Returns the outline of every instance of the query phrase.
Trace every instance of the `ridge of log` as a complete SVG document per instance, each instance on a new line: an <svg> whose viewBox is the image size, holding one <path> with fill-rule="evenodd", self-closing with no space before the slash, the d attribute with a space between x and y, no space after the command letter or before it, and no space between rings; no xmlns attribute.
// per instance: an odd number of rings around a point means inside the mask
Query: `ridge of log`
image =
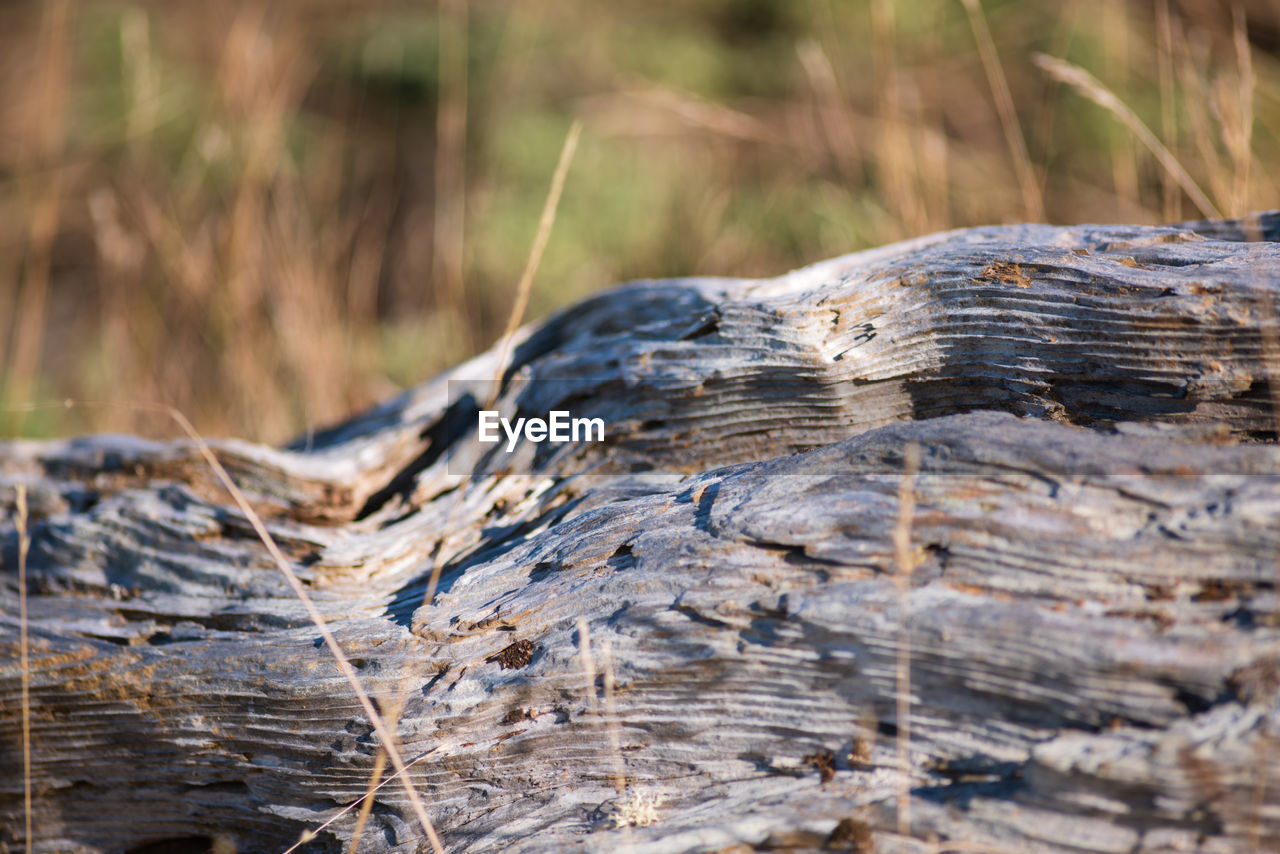
<svg viewBox="0 0 1280 854"><path fill-rule="evenodd" d="M211 443L287 555L393 728L448 851L946 850L945 841L998 851L1237 852L1280 849L1280 600L1280 453L1273 377L1280 376L1280 214L1171 226L988 227L931 235L762 280L688 279L628 283L522 330L496 395L494 350L345 423L279 450L226 439ZM15 487L24 485L32 508L29 612L36 851L200 852L224 836L241 852L279 852L328 821L300 851L345 851L380 745L299 602L190 442L97 436L0 444L0 852L24 847ZM510 459L473 442L476 412L492 396L505 414L567 410L608 423L605 443L523 444ZM379 788L360 851L418 851L423 840L402 789ZM898 755L900 647L910 652L910 751ZM906 448L920 448L909 518L901 514ZM910 834L898 834L897 794L911 789ZM443 568L434 602L423 600L434 567ZM909 571L893 542L907 525Z"/></svg>

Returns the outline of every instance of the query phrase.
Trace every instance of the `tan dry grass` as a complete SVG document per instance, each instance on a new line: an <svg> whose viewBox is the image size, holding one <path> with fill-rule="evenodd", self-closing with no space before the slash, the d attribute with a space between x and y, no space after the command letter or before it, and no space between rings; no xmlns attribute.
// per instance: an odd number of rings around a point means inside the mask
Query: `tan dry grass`
<svg viewBox="0 0 1280 854"><path fill-rule="evenodd" d="M124 392L173 388L175 378L199 391L222 384L191 382L193 359L178 358L167 376L136 369L128 326L151 309L125 291L146 264L159 264L187 314L198 311L224 338L239 399L228 425L256 418L263 433L279 435L289 414L262 417L288 399L305 408L304 423L323 421L350 408L352 397L341 390L360 380L371 330L380 322L378 304L395 206L394 192L383 185L354 213L325 214L282 155L286 122L302 112L301 95L311 81L300 34L246 6L235 19L219 52L217 121L203 128L209 152L228 145L246 155L225 211L210 210L197 188L212 166L189 154L181 172L187 189L172 198L145 185L103 188L95 198L94 233L111 303L106 314L117 332L106 343L121 371ZM1235 77L1207 77L1206 49L1186 33L1162 0L1156 10L1162 143L1138 117L1138 113L1081 68L1064 62L1049 72L1106 108L1150 150L1160 165L1161 211L1176 219L1184 192L1209 216L1218 210L1191 174L1206 175L1214 197L1232 212L1242 212L1263 187L1253 163L1255 73L1244 16L1236 9L1231 24ZM873 166L881 199L895 213L893 230L873 240L964 223L949 211L964 188L951 176L950 157L968 167L987 156L957 147L930 106L922 104L918 74L903 66L892 4L877 1L872 8L878 90L870 122L853 107L860 93L846 91L828 50L817 40L801 44L797 55L819 108L824 146L846 180ZM464 212L468 196L466 114L468 104L465 43L458 54L439 56L443 93L438 110L435 286L460 317L467 317ZM37 354L9 364L9 378L34 389L39 372L39 342L45 331L44 305L55 238L61 226L66 169L46 163L21 180L31 218L21 299L18 353ZM666 85L646 89L689 124L748 146L788 149L795 141L777 133L768 113L717 103ZM1017 126L1017 104L978 0L964 0L1025 210L1032 210L1035 168ZM154 48L146 14L133 9L121 24L133 90L125 133L136 160L146 161L149 137L162 120L157 104ZM555 210L571 145L567 140L505 332L500 370L508 360L511 334L524 316ZM905 602L899 656L899 760L909 771L910 639ZM900 578L908 578L913 564L909 550L914 476L912 469L899 493L902 510L894 545ZM443 27L466 33L466 0L450 0L439 8ZM1199 160L1187 163L1178 143L1178 93ZM903 776L907 789L899 798L899 830L910 830L909 774ZM407 765L384 782L374 777L362 805L367 811L372 793L393 780L407 781ZM1137 179L1116 179L1131 203L1142 206ZM258 315L265 304L281 309L280 323L266 326ZM65 41L41 54L52 67L65 59ZM1133 157L1112 147L1114 174L1138 172L1118 159ZM984 846L950 843L937 850L993 850ZM295 381L304 392L295 399L282 389ZM459 167L451 171L445 149L457 151ZM218 306L224 287L231 296L231 310ZM320 194L337 208L341 193ZM13 301L14 291L0 287L0 299ZM861 143L869 127L876 145ZM52 18L65 1L46 7ZM606 705L612 696L606 666Z"/></svg>
<svg viewBox="0 0 1280 854"><path fill-rule="evenodd" d="M169 413L199 449L201 454L229 493L237 506L246 517L306 611L351 687L381 742L380 746L397 772L404 791L435 853L443 854L443 848L422 802L407 773L407 768L396 745L396 739L364 690L354 669L286 558L266 529L264 524L208 445L184 416L176 410L170 409Z"/></svg>
<svg viewBox="0 0 1280 854"><path fill-rule="evenodd" d="M364 797L360 801L360 807L347 849L352 854L357 854L365 826L371 814L375 796L380 786L386 767L388 755L386 749L380 746L377 752ZM384 718L390 722L390 727L397 726L408 700L412 684L414 673L406 672L402 677L398 692L392 697L380 698L380 704L384 712Z"/></svg>
<svg viewBox="0 0 1280 854"><path fill-rule="evenodd" d="M1157 39L1157 57L1161 112L1161 129L1163 138L1170 143L1177 138L1176 107L1176 97L1174 85L1174 69L1172 23L1168 0L1155 0L1155 23ZM1167 170L1161 172L1162 202L1163 218L1170 223L1181 218L1181 198L1180 189L1172 175Z"/></svg>
<svg viewBox="0 0 1280 854"><path fill-rule="evenodd" d="M185 415L172 406L129 403L134 410L168 416L195 446L215 477L227 491L235 505L245 517L307 614L352 690L380 740L380 750L396 769L392 779L399 781L435 854L443 854L444 850L423 803L408 775L408 766L401 757L395 735L373 703L348 659L286 557L259 516L206 441ZM19 539L22 667L24 694L23 716L24 746L29 744L29 714L28 688L29 672L26 649L26 599L25 590L26 540L26 501L25 486L19 483L17 495ZM117 406L121 404L66 401L63 406ZM23 758L29 787L30 755L28 749ZM398 718L402 706L397 704L391 717ZM380 788L376 781L369 784L370 793ZM30 847L32 835L28 826L27 840ZM29 799L26 814L31 814ZM308 841L305 837L298 844Z"/></svg>
<svg viewBox="0 0 1280 854"><path fill-rule="evenodd" d="M21 286L14 301L15 316L21 320L13 328L12 357L8 370L13 396L20 400L28 399L35 386L44 340L53 243L60 227L62 186L64 171L59 164L66 131L66 111L70 82L70 30L73 20L70 0L52 0L42 8L38 39L35 96L41 108L31 110L27 117L30 127L20 159L22 206L28 214L25 254L21 266ZM0 356L8 342L0 337ZM20 419L15 429L22 429Z"/></svg>
<svg viewBox="0 0 1280 854"><path fill-rule="evenodd" d="M585 112L593 124L580 204L546 259L562 288L540 290L527 309L532 316L602 284L643 275L714 273L755 276L920 232L1034 215L1040 184L1049 221L1177 219L1188 183L1132 142L1090 127L1110 120L1072 107L1070 94L1027 73L1033 50L1045 50L1087 69L1160 134L1161 143L1218 209L1239 213L1276 197L1276 179L1255 164L1278 156L1280 67L1249 47L1250 29L1266 34L1277 24L1223 13L1217 20L1166 0L1128 6L1076 0L1052 7L898 3L789 5L772 29L733 36L739 25L715 10L730 0L674 7L664 14L672 51L693 51L690 62L664 68L661 51L632 44L651 20L626 8L586 4L475 4L454 0L418 10L372 3L200 5L19 3L4 10L0 49L12 60L1 68L0 203L0 395L13 404L51 396L163 400L187 412L203 431L273 441L321 426L467 356L499 332L525 251L524 236L512 234L512 199L525 199L524 222L534 219L542 189L511 164L554 145L544 128ZM149 429L123 409L25 425L36 433ZM362 50L354 67L337 62L343 42ZM444 51L411 36L426 23ZM119 62L100 56L107 35ZM566 38L586 27L593 39ZM1036 132L1019 144L1020 125Z"/></svg>
<svg viewBox="0 0 1280 854"><path fill-rule="evenodd" d="M17 484L16 489L16 527L18 538L18 572L20 644L21 700L25 834L25 851L29 854L33 851L33 815L31 763L30 667L28 637L26 568L29 545L27 496L25 484Z"/></svg>
<svg viewBox="0 0 1280 854"><path fill-rule="evenodd" d="M980 0L962 0L967 13L1001 122L1022 195L1024 216L1032 222L1042 222L1045 218L1043 196L1038 179L1032 166L1007 78L984 12Z"/></svg>
<svg viewBox="0 0 1280 854"><path fill-rule="evenodd" d="M1256 83L1245 17L1239 6L1232 6L1233 23L1232 32L1237 64L1238 79L1234 88L1235 98L1226 97L1223 102L1232 106L1230 119L1222 122L1223 139L1230 154L1234 176L1230 210L1232 216L1241 217L1248 213L1250 181L1253 164L1252 142L1254 127L1254 113L1253 102Z"/></svg>
<svg viewBox="0 0 1280 854"><path fill-rule="evenodd" d="M552 231L570 166L577 148L583 125L581 121L574 121L566 136L539 221L538 228L523 271L517 285L511 310L500 340L493 381L487 408L491 408L500 392L501 383L510 359L515 335L523 322L532 291L532 286Z"/></svg>
<svg viewBox="0 0 1280 854"><path fill-rule="evenodd" d="M374 706L348 659L284 555L259 517L205 441L181 412L166 406L167 412L195 444L217 478L221 482L266 548L315 626L380 739L380 747L390 761L435 854L443 854L444 850L422 801L408 776L407 767L396 744L396 738Z"/></svg>
<svg viewBox="0 0 1280 854"><path fill-rule="evenodd" d="M436 285L443 290L445 299L452 310L466 317L465 288L465 241L468 72L468 0L440 0L437 13L439 38L438 63L440 95L437 107L435 166L434 264Z"/></svg>
<svg viewBox="0 0 1280 854"><path fill-rule="evenodd" d="M615 698L616 686L613 662L612 645L610 639L606 638L602 644L602 657L604 701L607 730L610 753L614 768L614 779L615 787L619 795L623 795L627 787L624 762L621 748L620 729Z"/></svg>
<svg viewBox="0 0 1280 854"><path fill-rule="evenodd" d="M1041 54L1036 57L1036 64L1055 79L1070 86L1099 106L1109 111L1146 146L1206 217L1221 218L1222 214L1178 160L1130 108L1091 74L1078 66L1060 59Z"/></svg>
<svg viewBox="0 0 1280 854"><path fill-rule="evenodd" d="M910 836L910 800L911 778L910 743L911 678L911 633L909 607L911 580L917 559L911 548L911 531L915 509L915 478L919 469L920 447L912 443L904 449L902 474L898 494L899 508L898 521L893 533L896 579L899 590L899 622L896 675L897 710L896 714L899 785L897 804L897 831L899 835Z"/></svg>
<svg viewBox="0 0 1280 854"><path fill-rule="evenodd" d="M613 770L613 782L619 797L626 792L625 763L621 752L620 733L614 696L616 690L610 641L606 638L602 645L602 663L601 670L603 679L605 714L601 716L595 685L597 667L591 644L589 622L584 618L579 618L576 622L579 644L579 653L584 679L584 692L592 722L603 730Z"/></svg>
<svg viewBox="0 0 1280 854"><path fill-rule="evenodd" d="M386 786L404 779L398 772L390 775L371 787L365 795L355 800L336 812L327 820L301 836L301 838L280 854L291 854L303 845L315 839L320 832L333 824L354 809L362 808L370 794L375 794ZM427 759L432 754L428 753L411 760L406 764L406 768L410 768Z"/></svg>
<svg viewBox="0 0 1280 854"><path fill-rule="evenodd" d="M517 285L512 307L502 336L498 343L499 353L488 399L485 408L491 409L500 393L502 380L511 355L514 337L522 322L532 291L532 285L556 219L563 190L582 129L582 123L576 120L571 126L565 139L543 208L538 227L524 270ZM422 602L429 604L433 602L445 562L443 538L435 553L433 564ZM462 491L458 491L446 519L445 530L452 529L456 512L461 508L464 498Z"/></svg>

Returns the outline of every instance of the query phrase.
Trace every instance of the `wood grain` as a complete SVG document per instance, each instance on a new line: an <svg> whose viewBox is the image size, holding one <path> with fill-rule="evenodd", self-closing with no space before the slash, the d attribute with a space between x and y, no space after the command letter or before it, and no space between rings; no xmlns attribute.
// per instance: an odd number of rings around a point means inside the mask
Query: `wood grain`
<svg viewBox="0 0 1280 854"><path fill-rule="evenodd" d="M495 367L493 351L346 423L283 450L224 440L213 445L290 559L397 734L417 786L449 851L950 850L1061 852L1251 851L1280 849L1280 616L1280 457L1271 395L1280 286L1277 216L1246 223L1195 223L1169 228L1016 226L955 231L837 259L769 280L693 279L629 283L522 331L496 407L509 414L565 409L608 421L607 443L522 447L513 462L474 445L468 431ZM24 848L15 485L27 486L33 517L29 597L36 851L202 852L223 835L242 852L279 852L330 819L303 851L343 851L375 761L378 740L298 601L190 443L102 436L0 444L0 852ZM417 851L424 844L403 792L394 782L379 789L360 851ZM905 448L920 447L906 584L893 547ZM910 750L905 770L896 751L899 644L910 641ZM912 793L910 837L896 833L895 799L906 770ZM422 599L436 563L444 568L434 603Z"/></svg>

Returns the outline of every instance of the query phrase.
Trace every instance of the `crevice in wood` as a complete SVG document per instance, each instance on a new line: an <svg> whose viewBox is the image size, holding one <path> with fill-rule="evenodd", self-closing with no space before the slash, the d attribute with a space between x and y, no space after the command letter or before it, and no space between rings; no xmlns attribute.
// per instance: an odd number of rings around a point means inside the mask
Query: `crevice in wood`
<svg viewBox="0 0 1280 854"><path fill-rule="evenodd" d="M1280 848L1280 724L1280 457L1267 377L1280 368L1259 325L1280 323L1280 254L1279 239L1280 218L1173 226L990 227L940 235L827 262L774 279L636 282L578 304L520 335L495 405L506 414L562 407L608 420L607 443L519 449L519 462L466 446L497 357L494 352L286 450L223 442L213 444L281 544L380 708L390 712L417 785L450 851L610 851L630 842L653 850L906 849L932 839L1036 852L1197 850L1219 854ZM379 743L291 591L189 444L94 437L0 446L0 847L21 848L14 485L25 485L34 514L29 572L37 847L107 853L231 840L240 852L281 851L305 828L336 819L311 848L341 851L355 818L338 810L364 796ZM910 614L912 843L896 838L898 646L901 614ZM402 791L381 788L361 852L415 851L421 841ZM910 526L911 585L898 585L894 540L907 444L921 447ZM656 802L655 824L618 827L617 762L630 792ZM434 602L421 601L435 567L443 569ZM613 705L603 704L607 646Z"/></svg>

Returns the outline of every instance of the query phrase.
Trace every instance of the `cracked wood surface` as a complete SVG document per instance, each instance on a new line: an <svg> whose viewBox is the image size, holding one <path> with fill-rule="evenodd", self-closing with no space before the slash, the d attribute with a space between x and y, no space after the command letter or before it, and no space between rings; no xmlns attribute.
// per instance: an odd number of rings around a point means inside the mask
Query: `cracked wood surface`
<svg viewBox="0 0 1280 854"><path fill-rule="evenodd" d="M514 463L466 438L496 368L493 352L287 450L222 440L214 446L290 559L394 729L448 851L938 850L948 840L996 851L1254 851L1280 848L1280 616L1280 451L1268 377L1277 375L1278 219L1250 223L1198 223L1169 228L1016 226L955 231L838 259L769 280L697 279L634 283L594 297L522 332L495 407L510 415L562 408L608 421L607 443L519 448ZM343 851L374 764L378 739L284 579L190 443L101 436L0 444L0 851L24 846L15 485L26 485L33 514L29 601L36 851L203 851L220 835L244 852L278 852L333 818L303 850ZM417 851L424 841L396 784L380 788L360 851ZM906 446L921 448L910 525L910 577L904 577L893 548ZM904 770L897 751L899 645L910 648L910 753ZM897 834L896 794L912 787L910 836ZM422 601L436 563L444 568L434 603ZM583 672L583 620L593 666Z"/></svg>

